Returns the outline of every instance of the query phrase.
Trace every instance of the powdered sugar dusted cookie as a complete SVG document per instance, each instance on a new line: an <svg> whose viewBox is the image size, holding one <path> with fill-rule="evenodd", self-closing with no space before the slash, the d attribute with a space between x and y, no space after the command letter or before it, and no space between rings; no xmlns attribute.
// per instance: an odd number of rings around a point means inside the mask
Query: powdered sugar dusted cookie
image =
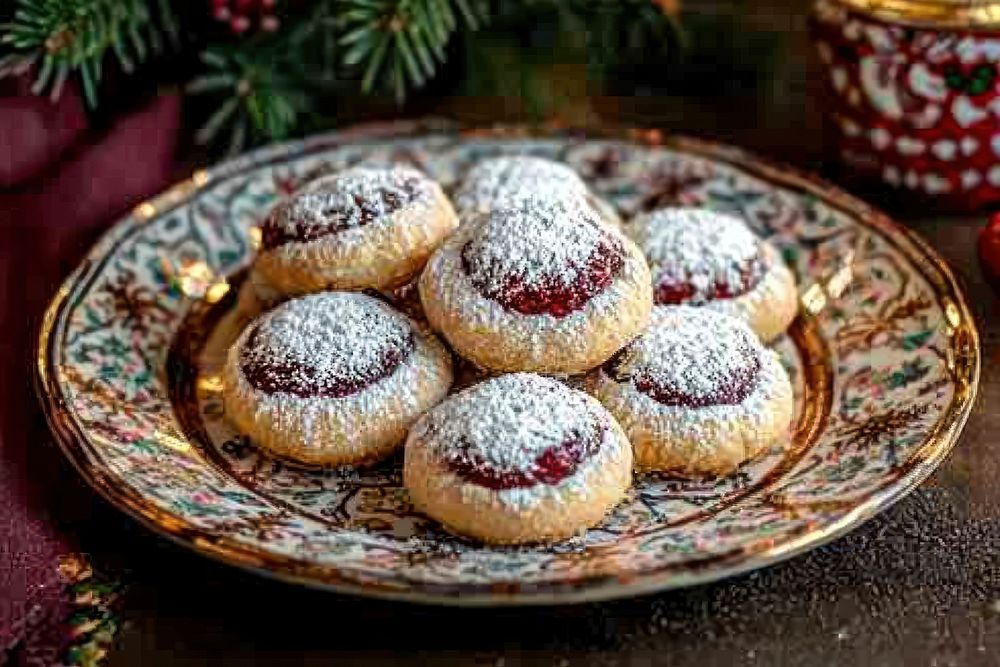
<svg viewBox="0 0 1000 667"><path fill-rule="evenodd" d="M566 165L543 158L525 155L514 155L494 158L482 161L472 168L455 193L454 200L460 218L464 221L489 212L495 208L513 206L528 199L549 199L566 198L584 201L595 209L603 221L616 226L620 226L620 220L613 206L595 196L575 171Z"/></svg>
<svg viewBox="0 0 1000 667"><path fill-rule="evenodd" d="M254 268L261 281L278 293L296 295L328 289L389 289L406 283L417 275L434 249L457 227L457 218L451 205L437 184L416 170L406 167L379 168L355 167L311 182L274 208L262 227L261 246Z"/></svg>
<svg viewBox="0 0 1000 667"><path fill-rule="evenodd" d="M624 226L624 230L642 250L651 268L656 304L702 306L746 320L762 340L769 341L784 332L797 314L798 298L794 277L772 245L756 237L742 221L732 216L695 208L665 208L637 217Z"/></svg>
<svg viewBox="0 0 1000 667"><path fill-rule="evenodd" d="M530 374L510 374L491 379L453 396L420 419L411 430L405 450L404 483L416 507L456 532L492 543L517 543L560 539L574 535L599 522L608 510L620 501L631 482L632 450L619 425L597 401L552 379Z"/></svg>
<svg viewBox="0 0 1000 667"><path fill-rule="evenodd" d="M599 369L591 379L593 393L619 421L634 446L637 468L652 470L673 470L696 473L725 474L786 436L795 411L791 384L775 354L763 346L744 322L712 310L683 306L655 307L649 328Z"/></svg>
<svg viewBox="0 0 1000 667"><path fill-rule="evenodd" d="M420 414L444 398L453 380L450 355L435 337L380 300L361 294L330 292L301 297L285 303L252 322L229 351L224 373L224 397L227 417L258 444L271 452L308 463L336 465L369 462L388 455L402 442L410 425Z"/></svg>
<svg viewBox="0 0 1000 667"><path fill-rule="evenodd" d="M427 320L448 339L457 352L483 368L498 371L531 371L551 373L578 373L600 364L638 333L648 320L652 298L648 268L638 248L616 230L601 223L595 211L579 201L527 199L514 206L493 210L477 221L462 226L432 257L418 283Z"/></svg>

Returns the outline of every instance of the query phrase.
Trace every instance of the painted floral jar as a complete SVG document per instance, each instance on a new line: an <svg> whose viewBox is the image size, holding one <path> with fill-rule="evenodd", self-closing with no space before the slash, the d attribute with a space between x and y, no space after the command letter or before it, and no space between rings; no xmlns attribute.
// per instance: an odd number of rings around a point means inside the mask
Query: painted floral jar
<svg viewBox="0 0 1000 667"><path fill-rule="evenodd" d="M854 174L876 180L951 210L975 210L1000 202L1000 3L969 0L817 0L811 25L828 93L824 99L841 162Z"/></svg>

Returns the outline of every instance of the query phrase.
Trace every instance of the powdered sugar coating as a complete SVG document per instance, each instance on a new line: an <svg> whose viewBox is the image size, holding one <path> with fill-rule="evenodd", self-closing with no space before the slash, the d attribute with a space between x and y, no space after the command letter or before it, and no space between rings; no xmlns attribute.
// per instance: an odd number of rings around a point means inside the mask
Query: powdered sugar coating
<svg viewBox="0 0 1000 667"><path fill-rule="evenodd" d="M652 302L649 269L638 248L616 229L606 226L603 231L611 242L622 249L622 264L605 287L588 298L580 308L566 314L523 314L485 296L466 273L461 251L479 231L480 222L463 226L442 245L427 264L419 284L421 300L430 323L445 335L460 354L486 368L509 371L525 370L552 373L580 373L602 363L636 334L647 323Z"/></svg>
<svg viewBox="0 0 1000 667"><path fill-rule="evenodd" d="M631 377L617 378L601 369L590 378L589 389L616 418L634 446L637 468L660 470L681 470L697 473L728 474L739 464L778 442L786 435L794 414L794 403L791 384L775 353L757 344L760 364L752 390L739 402L714 403L695 407L661 402L638 387ZM745 329L746 325L739 320L704 309L681 306L659 306L654 308L651 324L643 336L648 336L659 328L676 326L678 319L709 315L727 329ZM711 383L701 377L678 377L692 389L708 391ZM661 353L656 367L685 366L690 363ZM721 333L721 328L699 337L699 342L711 348L709 339ZM720 368L728 362L717 360L711 362L716 368L710 375L721 377ZM651 349L647 361L654 363Z"/></svg>
<svg viewBox="0 0 1000 667"><path fill-rule="evenodd" d="M254 332L254 325L247 327L228 352L224 372L226 411L261 446L280 454L308 462L358 463L385 455L402 440L411 424L422 414L445 397L453 379L450 354L432 333L375 298L356 293L321 293L289 302L263 317L267 318L281 308L291 307L297 311L304 299L329 299L360 302L346 308L378 312L383 335L399 338L398 324L404 324L413 341L410 353L388 372L380 375L359 390L345 395L305 395L284 391L262 391L253 385L244 370L241 359ZM366 344L367 352L343 357L335 366L347 371L369 368L375 348ZM300 358L317 344L296 340L294 355ZM375 332L368 329L361 338L372 336Z"/></svg>
<svg viewBox="0 0 1000 667"><path fill-rule="evenodd" d="M605 371L619 381L629 380L641 391L661 403L694 407L741 403L754 389L764 349L748 326L741 321L709 310L683 306L657 307L651 327L603 366Z"/></svg>
<svg viewBox="0 0 1000 667"><path fill-rule="evenodd" d="M542 158L530 156L505 156L482 161L472 168L456 192L454 198L455 205L462 217L488 212L494 208L515 205L525 199L583 199L590 193L586 185L573 169L565 165Z"/></svg>
<svg viewBox="0 0 1000 667"><path fill-rule="evenodd" d="M544 300L549 294L558 293L571 302L565 312L575 310L609 283L622 262L620 245L605 229L596 213L581 201L551 200L527 198L512 206L493 210L476 224L476 230L462 249L463 264L469 278L486 296L510 305L520 292L530 296L532 301ZM531 304L519 310L534 314Z"/></svg>
<svg viewBox="0 0 1000 667"><path fill-rule="evenodd" d="M278 235L279 246L271 248L264 247L255 259L255 270L277 294L288 295L306 294L329 289L357 290L366 288L391 289L407 283L420 272L428 258L447 236L458 227L458 220L451 205L438 184L407 168L373 170L383 174L413 174L415 179L412 190L415 198L404 203L382 192L378 200L384 214L364 224L337 229L324 224L303 235L295 235L285 242L283 226L265 224L264 239L271 233ZM363 199L360 203L350 198L349 206L358 205L363 220L369 205ZM386 196L400 207L390 211ZM359 173L354 169L339 173L339 177ZM280 218L280 208L272 219Z"/></svg>
<svg viewBox="0 0 1000 667"><path fill-rule="evenodd" d="M650 264L654 288L683 286L687 290L679 300L694 305L701 305L720 298L732 298L751 290L759 281L768 268L762 258L760 241L742 221L732 216L698 208L664 208L639 216L626 225L625 232L639 245Z"/></svg>
<svg viewBox="0 0 1000 667"><path fill-rule="evenodd" d="M518 373L501 376L479 384L454 396L428 415L421 425L438 455L444 459L463 459L476 462L498 472L529 472L542 453L559 447L568 440L586 439L603 428L601 414L585 394L570 389L559 381L532 374Z"/></svg>
<svg viewBox="0 0 1000 667"><path fill-rule="evenodd" d="M355 293L325 292L300 298L285 303L263 316L253 327L241 350L240 363L250 382L259 389L302 395L342 396L353 392L393 371L413 348L413 333L407 318L376 299Z"/></svg>
<svg viewBox="0 0 1000 667"><path fill-rule="evenodd" d="M461 484L468 487L467 492L480 501L487 495L505 506L530 507L545 499L567 499L587 492L579 486L592 469L600 469L623 456L619 431L604 408L595 399L556 380L531 373L513 373L493 378L456 394L427 413L411 429L410 440L419 440L426 449L426 454L439 463L448 474L438 484ZM548 452L557 450L569 440L589 441L587 453L567 476L552 484L542 479L528 486L498 490L485 488L466 478L454 463L459 462L487 467L494 471L529 474L538 460Z"/></svg>
<svg viewBox="0 0 1000 667"><path fill-rule="evenodd" d="M615 417L634 445L636 467L640 469L677 470L700 473L727 474L740 463L755 456L765 449L783 441L794 415L792 391L787 375L775 355L768 350L763 360L757 384L753 392L739 404L694 408L662 404L640 391L630 382L620 383L601 373L593 392Z"/></svg>
<svg viewBox="0 0 1000 667"><path fill-rule="evenodd" d="M433 182L416 170L402 165L388 168L355 167L308 183L288 200L276 206L263 227L263 248L272 249L291 242L306 242L348 230L387 221L392 213L407 205L418 203L429 205L433 198Z"/></svg>

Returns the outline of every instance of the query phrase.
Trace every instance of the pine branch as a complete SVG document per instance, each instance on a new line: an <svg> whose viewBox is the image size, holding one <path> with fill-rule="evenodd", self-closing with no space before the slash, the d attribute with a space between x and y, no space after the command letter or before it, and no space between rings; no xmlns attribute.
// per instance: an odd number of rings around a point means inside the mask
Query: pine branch
<svg viewBox="0 0 1000 667"><path fill-rule="evenodd" d="M19 0L12 22L0 26L0 40L21 62L21 66L37 65L38 71L33 89L38 94L48 90L53 99L58 97L65 81L74 73L79 76L86 101L91 108L97 105L97 86L101 78L104 59L109 51L113 52L123 70L128 72L160 47L162 39L153 17L162 24L168 35L176 35L176 27L166 0L157 0L156 11L151 10L144 0ZM0 76L8 73L11 67L0 71Z"/></svg>
<svg viewBox="0 0 1000 667"><path fill-rule="evenodd" d="M196 140L202 144L217 143L228 128L228 149L231 153L240 151L248 140L280 140L288 137L296 127L302 114L309 110L311 104L302 70L295 64L297 52L287 52L287 42L277 40L269 42L242 43L208 50L201 55L208 71L188 84L187 93L210 96L219 100L219 106L196 133Z"/></svg>
<svg viewBox="0 0 1000 667"><path fill-rule="evenodd" d="M238 152L247 145L284 139L308 126L311 119L320 127L327 127L331 121L331 107L324 104L339 85L339 51L335 0L321 0L294 21L289 21L281 31L206 49L201 55L206 71L187 85L187 92L217 101L218 105L195 135L201 144L226 145L228 154Z"/></svg>
<svg viewBox="0 0 1000 667"><path fill-rule="evenodd" d="M402 102L409 90L421 87L435 75L438 67L445 61L447 44L460 25L469 30L475 30L488 18L485 3L480 0L336 0L335 5L340 21L340 45L344 50L342 62L346 68L361 72L361 92L370 93L378 83L389 81L397 100Z"/></svg>

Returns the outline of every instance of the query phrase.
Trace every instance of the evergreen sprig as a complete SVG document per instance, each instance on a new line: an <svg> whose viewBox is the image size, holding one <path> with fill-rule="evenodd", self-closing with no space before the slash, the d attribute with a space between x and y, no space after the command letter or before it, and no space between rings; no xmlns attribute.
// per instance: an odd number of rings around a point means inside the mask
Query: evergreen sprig
<svg viewBox="0 0 1000 667"><path fill-rule="evenodd" d="M310 108L310 101L303 72L298 66L294 51L289 51L284 41L261 43L252 48L234 45L209 49L202 53L201 59L206 67L206 73L190 82L187 87L187 93L214 96L218 101L218 106L196 133L196 142L204 144L214 143L228 131L228 149L232 154L242 149L248 141L279 140L287 137L296 126L302 114Z"/></svg>
<svg viewBox="0 0 1000 667"><path fill-rule="evenodd" d="M346 67L360 71L362 92L371 92L380 81L386 81L401 103L409 89L419 88L435 75L438 66L445 61L445 49L460 23L469 30L476 30L487 18L486 6L478 0L338 0L335 5L342 32L338 42L343 51L342 62Z"/></svg>
<svg viewBox="0 0 1000 667"><path fill-rule="evenodd" d="M37 65L38 71L33 88L37 94L48 90L53 98L58 96L68 77L75 72L79 74L85 99L92 108L97 105L97 85L101 80L104 58L109 51L114 53L123 70L131 72L136 64L163 47L164 35L176 41L177 31L167 0L92 0L86 3L75 0L19 0L12 21L0 27L0 42L12 51L0 61L0 75Z"/></svg>
<svg viewBox="0 0 1000 667"><path fill-rule="evenodd" d="M676 47L680 33L675 15L679 0L312 0L308 3L281 2L280 25L275 31L224 32L206 9L191 10L183 0L13 0L17 6L0 12L10 20L0 25L0 75L35 69L34 91L57 96L70 75L79 77L88 106L96 107L98 82L111 54L127 73L178 35L174 11L185 18L185 43L197 44L202 56L186 91L204 101L206 120L195 135L199 143L228 144L230 151L335 124L339 100L360 93L389 90L399 102L434 78L451 53L464 58L464 74L458 88L467 94L523 98L530 112L546 118L581 92L563 85L568 66L587 65L586 79L615 80L615 65L649 61L651 53Z"/></svg>
<svg viewBox="0 0 1000 667"><path fill-rule="evenodd" d="M302 131L308 120L322 116L326 120L315 123L320 127L329 126L334 109L324 102L334 98L340 86L337 35L334 2L327 0L316 3L310 10L279 31L208 48L200 56L206 72L189 82L186 89L189 94L202 96L218 104L194 137L201 144L228 144L228 153L238 152L248 144L284 139L296 131ZM317 112L321 105L325 114Z"/></svg>

